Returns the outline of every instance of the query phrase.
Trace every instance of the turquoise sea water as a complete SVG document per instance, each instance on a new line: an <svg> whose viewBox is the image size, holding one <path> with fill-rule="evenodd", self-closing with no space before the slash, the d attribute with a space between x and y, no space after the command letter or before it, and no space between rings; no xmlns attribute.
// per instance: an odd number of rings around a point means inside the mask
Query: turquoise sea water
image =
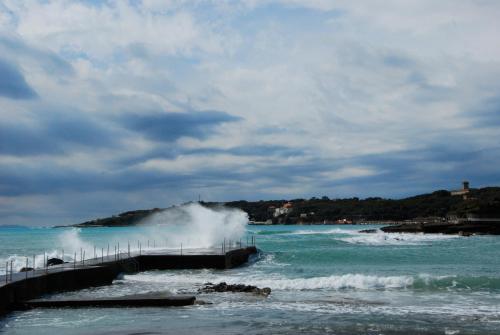
<svg viewBox="0 0 500 335"><path fill-rule="evenodd" d="M500 237L492 236L461 237L437 235L384 234L364 234L357 232L371 226L247 226L245 235L257 235L257 246L262 252L246 266L229 270L199 270L153 271L123 276L108 286L58 294L52 297L78 297L115 296L150 292L194 294L209 304L178 308L70 309L43 309L15 312L0 320L0 332L7 334L121 334L144 333L207 334L326 334L500 334ZM119 241L122 246L140 239L145 247L147 239L158 248L166 246L173 248L177 243L143 227L57 229L45 228L0 228L0 274L7 260L14 260L17 268L25 265L26 256L47 254L60 256L64 247L67 261L71 259L74 252L83 248L92 254L94 245L100 250ZM214 294L200 294L196 291L206 282L221 282L249 284L272 289L272 294L266 298L245 294L224 293Z"/></svg>

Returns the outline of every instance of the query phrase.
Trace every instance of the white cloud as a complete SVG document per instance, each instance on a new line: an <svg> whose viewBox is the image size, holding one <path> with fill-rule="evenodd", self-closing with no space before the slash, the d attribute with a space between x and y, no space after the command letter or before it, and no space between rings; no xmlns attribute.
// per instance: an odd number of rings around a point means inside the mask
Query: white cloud
<svg viewBox="0 0 500 335"><path fill-rule="evenodd" d="M246 180L213 180L205 193L228 199L244 185L248 195L254 191L263 196L292 193L299 195L325 191L321 185L391 173L387 166L357 162L368 157L387 157L407 151L425 151L440 146L450 150L488 150L495 146L491 139L499 135L499 123L479 124L474 113L487 100L499 95L500 47L498 40L500 5L494 1L377 1L363 2L318 0L312 1L144 1L133 4L123 1L93 5L72 1L6 1L0 8L1 34L22 42L24 51L17 53L0 44L1 56L20 66L28 82L40 96L36 102L0 100L0 119L14 125L37 124L54 108L97 120L111 131L121 146L113 148L76 148L75 152L59 154L58 158L41 156L36 159L6 157L1 163L12 167L83 169L112 174L120 162L130 160L132 166L123 166L120 170L203 176L203 170L238 172L256 177L255 187ZM119 118L128 113L186 112L192 110L219 110L243 118L240 122L221 124L206 138L181 137L172 143L157 143L136 132L120 128ZM184 153L189 150L246 148L279 146L297 150L287 155L270 154ZM291 174L283 186L266 173L274 169ZM47 64L71 65L64 75L48 69ZM426 167L440 165L437 161L414 165L425 175L433 173ZM443 163L441 170L452 171L456 163ZM355 186L342 185L337 189L355 193ZM191 193L188 186L178 194Z"/></svg>

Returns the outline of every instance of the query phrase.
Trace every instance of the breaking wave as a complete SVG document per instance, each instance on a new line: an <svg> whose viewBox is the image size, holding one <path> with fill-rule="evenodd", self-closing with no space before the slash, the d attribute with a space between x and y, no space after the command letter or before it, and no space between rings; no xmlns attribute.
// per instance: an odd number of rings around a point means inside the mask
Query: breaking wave
<svg viewBox="0 0 500 335"><path fill-rule="evenodd" d="M254 285L260 287L269 287L273 290L303 291L308 290L386 290L405 289L431 291L475 290L500 291L500 278L494 277L433 276L426 274L422 274L415 276L406 275L396 276L383 276L359 274L350 274L305 278L287 278L274 275L252 274L237 274L226 276L208 271L200 271L187 273L145 273L125 276L126 280L169 284L168 287L178 287L187 288L201 285L207 282L225 282L231 284L239 284Z"/></svg>
<svg viewBox="0 0 500 335"><path fill-rule="evenodd" d="M443 241L459 238L459 236L454 235L432 234L422 234L400 233L386 233L378 230L376 233L360 233L358 232L352 233L353 236L337 238L338 240L353 244L361 244L374 246L381 245L420 245L432 242Z"/></svg>
<svg viewBox="0 0 500 335"><path fill-rule="evenodd" d="M142 222L140 227L132 233L110 236L100 245L96 245L82 238L82 228L73 228L64 230L58 235L54 244L55 248L35 255L34 268L40 268L44 266L44 256L50 258L64 258L64 261L71 262L76 258L78 262L85 253L85 259L90 259L94 257L94 251L96 256L105 255L114 253L114 247L122 253L127 252L130 244L130 252L138 252L139 248L143 250L163 248L178 250L181 245L185 249L219 248L222 243L235 245L244 236L248 218L247 214L241 210L222 207L214 208L208 208L195 203L185 205L175 207L153 215ZM17 272L26 265L33 268L33 254L22 255L18 254L0 257L0 275L5 273L5 264L9 263L9 272L11 261L13 271ZM142 243L140 248L139 241Z"/></svg>

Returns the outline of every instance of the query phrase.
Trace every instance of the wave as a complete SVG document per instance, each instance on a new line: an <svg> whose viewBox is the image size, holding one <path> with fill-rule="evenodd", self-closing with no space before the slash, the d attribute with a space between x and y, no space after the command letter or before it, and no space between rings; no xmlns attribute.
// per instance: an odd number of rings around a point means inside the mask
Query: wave
<svg viewBox="0 0 500 335"><path fill-rule="evenodd" d="M257 231L256 234L259 235L284 235L293 233L293 231L268 231L262 230L264 231Z"/></svg>
<svg viewBox="0 0 500 335"><path fill-rule="evenodd" d="M28 254L21 255L19 254L13 254L8 256L0 257L0 275L5 274L5 266L8 262L9 272L11 261L13 271L18 272L24 267L44 268L45 264L44 257L51 258L57 258L62 259L67 262L72 262L75 258L76 253L76 260L80 260L81 252L85 251L86 255L86 259L90 259L94 250L93 245L81 239L80 235L81 231L81 228L73 228L62 232L58 236L58 245L61 248L49 250L44 253Z"/></svg>
<svg viewBox="0 0 500 335"><path fill-rule="evenodd" d="M332 228L334 229L322 230L303 230L280 232L274 232L268 235L332 235L335 240L341 241L352 244L357 244L374 246L393 245L424 245L429 243L450 240L460 238L459 236L454 235L432 234L421 234L399 233L386 233L380 230L375 233L362 233L358 230L345 229L339 228Z"/></svg>
<svg viewBox="0 0 500 335"><path fill-rule="evenodd" d="M500 291L500 277L476 276L459 276L455 275L445 276L433 276L425 274L417 276L411 288L423 290L445 290L452 291L456 290L465 291L463 290L472 291L482 290L489 291Z"/></svg>
<svg viewBox="0 0 500 335"><path fill-rule="evenodd" d="M458 276L453 275L449 276L433 276L426 274L422 274L415 276L404 275L402 276L382 276L358 274L346 274L344 275L336 275L321 277L303 278L289 279L281 278L254 280L257 286L265 286L281 290L316 290L320 289L343 290L353 289L358 290L376 290L399 289L408 289L429 291L438 290L445 290L449 291L458 290L468 290L472 291L483 290L500 290L500 278L481 276L476 277Z"/></svg>
<svg viewBox="0 0 500 335"><path fill-rule="evenodd" d="M358 274L346 274L344 275L335 275L322 277L302 278L287 279L283 278L273 278L256 280L252 281L259 287L269 287L276 290L310 290L329 289L333 290L356 289L390 289L405 288L411 286L414 282L412 276L377 276Z"/></svg>
<svg viewBox="0 0 500 335"><path fill-rule="evenodd" d="M420 245L432 242L450 240L460 238L459 236L454 235L432 234L421 234L399 233L385 233L380 231L375 233L355 233L354 236L337 238L337 240L353 244L361 244L374 246L383 245Z"/></svg>
<svg viewBox="0 0 500 335"><path fill-rule="evenodd" d="M144 231L142 236L137 236L136 240L155 239L162 240L170 248L178 248L182 242L184 248L203 248L218 247L225 241L236 241L243 239L248 222L248 215L244 212L238 209L221 207L213 208L208 208L196 203L191 203L156 213L142 221Z"/></svg>
<svg viewBox="0 0 500 335"><path fill-rule="evenodd" d="M11 261L12 265L13 272L17 272L27 265L29 267L33 267L33 256L28 257L23 255L14 254L4 258L0 258L0 275L5 275L6 271L5 265L8 264L8 271L10 272ZM44 254L36 254L35 257L35 268L43 268L44 266ZM54 258L52 257L60 258L61 256L60 251L54 250L46 253L45 256L48 258ZM65 260L68 260L68 257L65 257Z"/></svg>
<svg viewBox="0 0 500 335"><path fill-rule="evenodd" d="M324 230L307 229L292 231L259 231L257 235L333 235L334 239L340 241L352 244L357 244L374 246L393 245L423 245L431 243L456 239L461 237L455 235L433 234L390 233L386 233L379 230L374 233L362 233L358 230L338 228L334 228L330 229Z"/></svg>
<svg viewBox="0 0 500 335"><path fill-rule="evenodd" d="M337 228L332 228L334 229L322 230L298 230L290 233L290 234L295 235L322 235L341 234L349 234L358 233L358 231L354 231L345 229Z"/></svg>
<svg viewBox="0 0 500 335"><path fill-rule="evenodd" d="M412 286L415 279L411 276L381 276L357 274L351 274L306 278L281 278L274 275L269 275L264 278L253 275L249 276L236 276L228 277L206 272L201 272L196 275L176 274L158 274L146 273L142 274L125 276L124 279L135 281L161 282L171 284L177 283L192 284L202 284L206 282L219 282L224 281L230 284L239 284L254 285L260 287L269 287L274 290L310 290L329 289L333 290L352 289L391 289L406 288Z"/></svg>
<svg viewBox="0 0 500 335"><path fill-rule="evenodd" d="M399 290L403 289L429 291L453 291L458 290L479 291L500 291L500 277L471 277L451 275L447 276L433 276L426 274L415 275L385 276L358 274L350 274L303 278L287 278L272 274L266 274L262 273L249 275L247 272L235 273L229 276L204 270L196 272L166 273L146 273L124 276L125 280L156 283L163 283L173 287L199 286L207 282L225 282L229 284L239 284L254 285L260 287L269 287L273 290L302 291L313 290Z"/></svg>

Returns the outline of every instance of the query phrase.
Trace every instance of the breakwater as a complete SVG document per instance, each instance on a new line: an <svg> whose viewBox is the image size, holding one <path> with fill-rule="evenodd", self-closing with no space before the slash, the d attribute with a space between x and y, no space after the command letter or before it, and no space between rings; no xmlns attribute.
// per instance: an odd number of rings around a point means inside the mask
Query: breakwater
<svg viewBox="0 0 500 335"><path fill-rule="evenodd" d="M139 251L97 256L89 260L83 259L79 261L52 266L21 272L6 271L6 275L0 276L0 315L22 306L23 302L52 292L66 291L111 284L114 279L121 273L132 273L150 270L181 269L198 269L202 268L225 269L232 268L243 264L248 261L249 257L257 252L255 245L242 247L241 243L233 248L211 249L189 250L182 250L178 252L157 250L146 252Z"/></svg>

